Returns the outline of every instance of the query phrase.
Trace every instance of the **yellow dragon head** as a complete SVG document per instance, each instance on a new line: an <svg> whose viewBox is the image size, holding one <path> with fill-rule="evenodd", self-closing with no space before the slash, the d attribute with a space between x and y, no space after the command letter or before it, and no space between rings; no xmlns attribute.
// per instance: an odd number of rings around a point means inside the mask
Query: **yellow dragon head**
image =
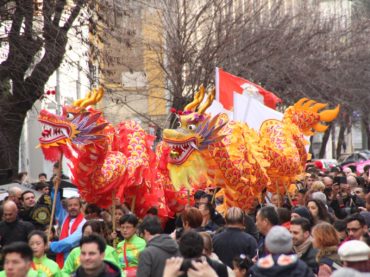
<svg viewBox="0 0 370 277"><path fill-rule="evenodd" d="M177 129L165 129L163 133L163 141L170 147L170 151L168 161L168 166L173 184L177 188L182 187L190 187L192 183L191 179L198 182L202 179L206 184L207 172L209 165L205 162L207 153L203 150L207 149L210 144L220 141L225 135L221 131L228 122L228 117L224 114L220 114L212 118L208 115L204 113L211 104L215 96L215 90L210 91L206 100L202 103L205 96L205 89L202 85L196 94L193 101L186 106L183 113L178 116L179 125Z"/></svg>
<svg viewBox="0 0 370 277"><path fill-rule="evenodd" d="M184 163L194 151L205 149L210 144L222 139L223 136L218 133L227 122L222 115L217 116L210 119L210 116L204 113L207 108L211 105L215 95L215 91L214 89L209 93L206 101L202 104L205 94L205 89L202 85L196 94L193 101L186 106L182 115L178 115L178 129L165 129L163 133L163 140L168 143L171 148L169 163L179 165Z"/></svg>

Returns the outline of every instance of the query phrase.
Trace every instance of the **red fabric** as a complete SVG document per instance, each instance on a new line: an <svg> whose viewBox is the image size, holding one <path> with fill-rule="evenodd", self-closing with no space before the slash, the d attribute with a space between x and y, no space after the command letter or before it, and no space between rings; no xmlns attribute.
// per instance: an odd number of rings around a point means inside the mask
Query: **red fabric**
<svg viewBox="0 0 370 277"><path fill-rule="evenodd" d="M260 94L264 97L264 104L272 109L276 109L276 104L283 101L273 93L245 79L238 77L226 72L221 69L218 69L218 75L219 73L218 80L219 92L218 97L219 97L218 101L221 102L225 109L229 110L233 110L233 91L237 92L241 94L244 90L240 86L246 83L255 86L258 90Z"/></svg>
<svg viewBox="0 0 370 277"><path fill-rule="evenodd" d="M81 212L76 218L71 227L71 229L70 234L68 231L71 218L70 216L67 216L66 220L64 221L59 239L60 240L61 240L69 236L69 235L74 233L84 218L83 214ZM57 253L56 257L56 261L60 268L63 268L64 262L64 254L62 253Z"/></svg>

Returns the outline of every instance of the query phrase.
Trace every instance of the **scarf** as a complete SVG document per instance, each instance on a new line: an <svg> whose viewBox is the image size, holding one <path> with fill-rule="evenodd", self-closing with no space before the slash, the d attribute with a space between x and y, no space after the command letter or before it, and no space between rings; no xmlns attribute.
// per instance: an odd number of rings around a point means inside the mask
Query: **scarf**
<svg viewBox="0 0 370 277"><path fill-rule="evenodd" d="M69 235L74 233L84 218L83 214L81 212L76 218L71 227L71 230L69 234L69 231L68 233L70 221L73 219L69 216L68 215L65 221L64 221L59 239L60 240L61 240L69 236ZM64 262L64 253L57 253L56 257L56 261L60 268L63 268Z"/></svg>
<svg viewBox="0 0 370 277"><path fill-rule="evenodd" d="M303 254L305 254L309 248L312 244L312 238L310 237L308 237L301 245L293 247L296 254L297 254L298 258L301 258Z"/></svg>

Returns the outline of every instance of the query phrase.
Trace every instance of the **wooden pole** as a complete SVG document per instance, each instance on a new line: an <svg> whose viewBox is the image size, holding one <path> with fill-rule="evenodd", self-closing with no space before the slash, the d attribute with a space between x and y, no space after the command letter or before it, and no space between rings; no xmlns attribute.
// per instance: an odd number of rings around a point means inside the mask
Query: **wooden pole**
<svg viewBox="0 0 370 277"><path fill-rule="evenodd" d="M289 193L285 182L284 183L284 188L288 197L289 202L291 206L292 208L293 206L293 202L292 201Z"/></svg>
<svg viewBox="0 0 370 277"><path fill-rule="evenodd" d="M132 200L131 207L131 212L134 213L134 211L136 203L136 195L134 195Z"/></svg>
<svg viewBox="0 0 370 277"><path fill-rule="evenodd" d="M189 208L190 206L190 191L191 190L187 189L187 204Z"/></svg>
<svg viewBox="0 0 370 277"><path fill-rule="evenodd" d="M112 192L112 228L114 233L116 230L115 212L116 211L115 196L115 192L116 194L115 188Z"/></svg>
<svg viewBox="0 0 370 277"><path fill-rule="evenodd" d="M217 187L215 187L213 193L211 202L212 206L215 202L216 195Z"/></svg>
<svg viewBox="0 0 370 277"><path fill-rule="evenodd" d="M53 181L54 183L54 196L52 205L52 209L50 219L48 230L48 243L50 239L51 228L52 229L56 206L56 201L58 196L58 192L61 181L62 173L62 167L63 153L62 153L59 160L59 165L58 169L57 174Z"/></svg>
<svg viewBox="0 0 370 277"><path fill-rule="evenodd" d="M116 232L116 226L115 213L116 209L115 198L116 191L115 188L112 192L112 232ZM116 248L117 244L117 236L114 240L113 238L113 247Z"/></svg>
<svg viewBox="0 0 370 277"><path fill-rule="evenodd" d="M279 199L278 200L278 208L282 207L281 206L280 199L280 194L278 182L276 180L276 184L277 194Z"/></svg>

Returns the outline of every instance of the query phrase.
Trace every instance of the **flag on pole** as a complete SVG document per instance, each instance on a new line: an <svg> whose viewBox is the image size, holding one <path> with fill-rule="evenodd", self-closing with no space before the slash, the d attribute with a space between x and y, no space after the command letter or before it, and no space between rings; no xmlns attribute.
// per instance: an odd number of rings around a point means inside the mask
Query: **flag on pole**
<svg viewBox="0 0 370 277"><path fill-rule="evenodd" d="M268 107L272 109L276 109L276 104L283 101L273 93L266 90L260 86L249 81L226 72L219 68L216 68L216 98L223 106L227 110L232 110L234 106L234 92L241 94L244 92L246 92L257 98L263 99L263 103Z"/></svg>

